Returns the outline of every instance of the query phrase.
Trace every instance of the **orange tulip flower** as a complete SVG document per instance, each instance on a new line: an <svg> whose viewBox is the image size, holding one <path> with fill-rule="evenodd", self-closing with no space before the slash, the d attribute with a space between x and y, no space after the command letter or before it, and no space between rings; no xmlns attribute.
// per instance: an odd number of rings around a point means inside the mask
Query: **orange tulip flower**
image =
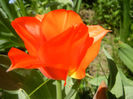
<svg viewBox="0 0 133 99"><path fill-rule="evenodd" d="M69 10L59 9L60 10L55 10L48 13L44 15L38 15L34 17L21 17L16 19L11 23L14 29L24 42L26 48L28 52L29 53L26 53L16 48L11 48L8 54L8 55L11 60L12 64L8 70L9 71L17 68L34 69L38 69L47 77L51 79L62 80L66 80L67 76L70 76L77 79L82 79L85 75L85 70L89 64L97 55L99 51L101 40L105 35L108 31L98 25L86 26L82 21L82 20L78 14L73 11Z"/></svg>

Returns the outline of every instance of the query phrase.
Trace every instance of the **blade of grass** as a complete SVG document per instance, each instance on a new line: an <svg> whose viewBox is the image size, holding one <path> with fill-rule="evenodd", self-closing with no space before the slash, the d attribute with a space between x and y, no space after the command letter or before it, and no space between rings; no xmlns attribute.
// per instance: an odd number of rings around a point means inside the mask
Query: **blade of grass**
<svg viewBox="0 0 133 99"><path fill-rule="evenodd" d="M0 10L0 19L1 23L5 25L10 31L11 32L15 35L17 36L16 32L14 30L10 24L10 21L6 18L4 16Z"/></svg>
<svg viewBox="0 0 133 99"><path fill-rule="evenodd" d="M23 0L17 0L18 4L20 8L21 14L22 16L26 16L26 10L25 9Z"/></svg>
<svg viewBox="0 0 133 99"><path fill-rule="evenodd" d="M11 13L6 1L8 0L0 0L0 4L9 17L12 21L14 18Z"/></svg>
<svg viewBox="0 0 133 99"><path fill-rule="evenodd" d="M75 12L79 13L81 4L82 2L82 0L75 0L74 2L74 6Z"/></svg>

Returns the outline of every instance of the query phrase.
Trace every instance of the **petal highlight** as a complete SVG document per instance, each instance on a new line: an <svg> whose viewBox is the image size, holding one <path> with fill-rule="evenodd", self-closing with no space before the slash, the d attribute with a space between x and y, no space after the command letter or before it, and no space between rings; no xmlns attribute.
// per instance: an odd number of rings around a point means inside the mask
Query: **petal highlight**
<svg viewBox="0 0 133 99"><path fill-rule="evenodd" d="M41 27L41 31L45 36L47 40L48 40L58 35L63 32L69 28L74 25L79 25L77 24L83 23L79 15L73 11L69 10L59 9L60 10L55 10L50 12L45 15L42 21Z"/></svg>
<svg viewBox="0 0 133 99"><path fill-rule="evenodd" d="M38 14L34 17L37 19L41 22L43 20L45 13L44 15L40 15Z"/></svg>
<svg viewBox="0 0 133 99"><path fill-rule="evenodd" d="M33 17L22 17L18 18L13 21L11 22L13 23L11 23L13 27L17 33L22 39L23 40L28 51L30 55L36 56L37 49L39 48L40 44L41 40L42 42L42 37L40 31L40 21Z"/></svg>
<svg viewBox="0 0 133 99"><path fill-rule="evenodd" d="M107 33L108 32L110 32L110 30L107 30L102 27L103 26L97 25L90 25L89 27L88 25L88 30L90 37L93 37L94 39L94 43L97 41L102 39Z"/></svg>

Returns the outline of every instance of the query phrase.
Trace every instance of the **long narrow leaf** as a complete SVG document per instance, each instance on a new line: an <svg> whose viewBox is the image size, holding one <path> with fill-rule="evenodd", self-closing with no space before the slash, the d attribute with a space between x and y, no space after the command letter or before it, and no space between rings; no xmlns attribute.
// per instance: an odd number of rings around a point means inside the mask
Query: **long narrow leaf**
<svg viewBox="0 0 133 99"><path fill-rule="evenodd" d="M118 54L121 60L122 60L129 70L133 72L133 48L128 45L125 43L122 42L119 44L120 46Z"/></svg>
<svg viewBox="0 0 133 99"><path fill-rule="evenodd" d="M9 0L0 0L0 4L9 17L12 21L14 18L10 11L9 6L8 8L7 1Z"/></svg>
<svg viewBox="0 0 133 99"><path fill-rule="evenodd" d="M121 15L122 13L121 21L120 34L120 39L124 42L126 42L130 32L129 30L130 28L130 20L131 22L129 13L130 11L130 0L120 0L121 2L120 1L121 7L121 13L122 11Z"/></svg>

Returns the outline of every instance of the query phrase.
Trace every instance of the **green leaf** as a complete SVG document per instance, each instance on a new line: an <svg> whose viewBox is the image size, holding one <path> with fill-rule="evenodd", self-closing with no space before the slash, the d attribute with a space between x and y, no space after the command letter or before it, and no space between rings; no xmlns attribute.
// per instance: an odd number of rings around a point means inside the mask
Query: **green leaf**
<svg viewBox="0 0 133 99"><path fill-rule="evenodd" d="M105 81L106 85L107 83L107 78L104 76L97 76L99 77L94 77L94 78L89 80L89 83L93 85L98 86L100 85L102 81Z"/></svg>
<svg viewBox="0 0 133 99"><path fill-rule="evenodd" d="M11 63L7 55L4 55L0 54L0 65L5 66L3 67L8 68L9 67Z"/></svg>
<svg viewBox="0 0 133 99"><path fill-rule="evenodd" d="M109 93L108 91L108 95L109 99L116 99L116 97L122 99L132 99L133 97L132 91L133 89L133 81L126 77L123 73L121 69L122 68L117 68L116 65L111 65L115 67L116 67L117 71L117 73L115 77L114 75L114 79L111 79L115 81L114 86L113 84L113 88L112 86ZM127 44L121 43L123 45L119 46L122 47L125 51L130 52L131 48L127 49L126 48L130 46L125 45ZM109 54L107 56L107 53L104 49L104 51L106 54L107 58L109 58L109 55L108 57ZM128 53L124 55L129 55L129 53ZM110 66L111 66L110 62L109 65ZM113 74L113 69L112 72ZM116 71L115 69L114 71ZM109 81L108 83L110 83ZM113 63L113 60L112 61Z"/></svg>
<svg viewBox="0 0 133 99"><path fill-rule="evenodd" d="M115 84L113 86L110 91L111 91L112 95L113 94L118 98L123 97L124 93L123 84L121 80L121 75L120 77L119 71L114 79L111 80L115 80Z"/></svg>
<svg viewBox="0 0 133 99"><path fill-rule="evenodd" d="M125 87L126 86L133 86L133 80L130 79L125 76L121 69L119 69L119 71L122 81Z"/></svg>
<svg viewBox="0 0 133 99"><path fill-rule="evenodd" d="M6 71L8 67L9 67L11 62L10 61L8 57L9 56L4 55L0 55L0 88L8 90L12 90L17 89L21 86L19 82L24 79L23 78L23 76L22 78L19 74L18 76L17 73L13 72L9 72L7 73Z"/></svg>
<svg viewBox="0 0 133 99"><path fill-rule="evenodd" d="M7 73L6 70L8 69L6 69L0 65L0 88L8 90L15 90L21 87L21 80L24 80L23 77L22 77L19 75L16 74L18 73L12 72Z"/></svg>
<svg viewBox="0 0 133 99"><path fill-rule="evenodd" d="M44 80L43 78L40 74L40 73L35 70L31 70L29 74L25 75L26 77L25 76L25 81L23 83L22 89L23 87L27 93L31 93L34 89L44 82L46 79ZM36 98L41 99L45 99L42 97L45 97L47 99L55 99L56 97L56 89L54 85L52 84L53 82L53 80L50 81L43 86L38 90L31 96L31 99L38 99Z"/></svg>
<svg viewBox="0 0 133 99"><path fill-rule="evenodd" d="M79 81L77 81L73 82L72 79L73 78L68 78L67 83L67 85L65 87L65 91L66 97L65 95L64 99L75 99L77 97L78 98L77 94L79 87L80 84Z"/></svg>
<svg viewBox="0 0 133 99"><path fill-rule="evenodd" d="M67 78L66 82L68 82L70 83L67 83L65 87L64 86L65 90L64 88L65 94L66 96L70 91L72 87L74 84L73 80L71 79L73 78L67 77ZM62 85L62 87L63 87L63 86Z"/></svg>
<svg viewBox="0 0 133 99"><path fill-rule="evenodd" d="M24 1L22 0L18 0L20 8L20 10L22 14L22 16L27 16L26 13L26 9L24 5Z"/></svg>
<svg viewBox="0 0 133 99"><path fill-rule="evenodd" d="M123 97L124 96L124 92L123 85L120 74L118 71L117 67L114 61L113 60L113 59L104 48L103 50L107 58L109 70L110 71L109 74L108 85L108 89L111 93L113 97L114 94L117 98Z"/></svg>
<svg viewBox="0 0 133 99"><path fill-rule="evenodd" d="M18 37L18 36L13 28L12 28L10 20L6 17L4 16L2 10L0 10L0 22L5 28L6 26L6 30L7 29L16 36Z"/></svg>
<svg viewBox="0 0 133 99"><path fill-rule="evenodd" d="M119 56L121 60L122 60L129 70L133 72L133 48L128 45L128 44L122 42L119 44L120 46L118 53Z"/></svg>
<svg viewBox="0 0 133 99"><path fill-rule="evenodd" d="M132 90L133 92L133 86L126 86L124 87L125 91L125 99L133 99L133 95Z"/></svg>
<svg viewBox="0 0 133 99"><path fill-rule="evenodd" d="M11 95L10 99L12 98L11 97L14 95L12 94L16 94L18 98L16 99L30 99L30 98L26 92L22 89L18 89L20 90L7 91L9 90L4 90L6 93L11 94ZM16 97L13 97L12 99L14 98Z"/></svg>
<svg viewBox="0 0 133 99"><path fill-rule="evenodd" d="M9 4L9 0L0 0L0 4L2 7L2 8L7 15L10 21L14 20L17 16L17 14L15 8L13 4Z"/></svg>
<svg viewBox="0 0 133 99"><path fill-rule="evenodd" d="M30 99L30 98L26 92L22 89L19 89L18 92L18 98L21 99Z"/></svg>
<svg viewBox="0 0 133 99"><path fill-rule="evenodd" d="M10 93L5 90L4 91L3 89L1 94L2 94L1 98L4 99L18 99L18 97L17 93Z"/></svg>
<svg viewBox="0 0 133 99"><path fill-rule="evenodd" d="M10 32L9 29L4 25L6 24L3 24L0 20L0 32L2 33L6 33L6 34Z"/></svg>
<svg viewBox="0 0 133 99"><path fill-rule="evenodd" d="M12 21L13 19L13 17L10 11L10 7L9 9L8 4L6 1L7 0L0 0L0 4L4 10L10 18Z"/></svg>
<svg viewBox="0 0 133 99"><path fill-rule="evenodd" d="M57 2L61 4L68 5L66 4L71 4L69 5L73 6L73 2L70 0L54 0Z"/></svg>
<svg viewBox="0 0 133 99"><path fill-rule="evenodd" d="M109 85L109 90L111 90L114 85L116 80L115 79L116 75L117 76L118 71L116 65L113 60L112 58L104 48L103 50L105 55L106 55L108 63L109 71L110 71L109 78L108 82L109 80L108 85L109 83L108 87Z"/></svg>
<svg viewBox="0 0 133 99"><path fill-rule="evenodd" d="M132 95L133 85L133 80L130 79L125 76L121 69L119 69L119 72L124 86L125 94L125 99L133 99L133 93Z"/></svg>

